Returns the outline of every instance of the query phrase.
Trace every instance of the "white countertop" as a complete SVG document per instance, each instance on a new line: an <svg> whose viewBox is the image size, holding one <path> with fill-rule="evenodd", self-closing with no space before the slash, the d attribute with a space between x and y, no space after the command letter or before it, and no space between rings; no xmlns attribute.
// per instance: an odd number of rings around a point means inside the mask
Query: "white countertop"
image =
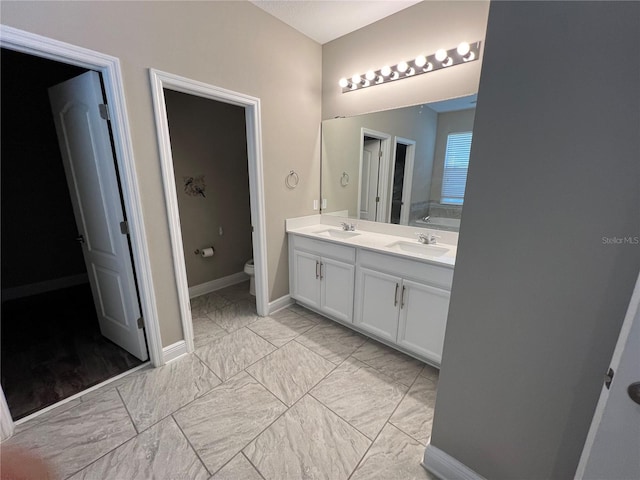
<svg viewBox="0 0 640 480"><path fill-rule="evenodd" d="M381 253L399 256L450 268L454 267L457 250L457 246L443 243L428 245L420 243L416 237L412 238L385 233L373 232L358 228L352 232L343 231L339 226L321 223L317 223L310 225L299 226L288 222L286 232L294 234L347 246L365 249ZM437 234L439 232L429 232Z"/></svg>

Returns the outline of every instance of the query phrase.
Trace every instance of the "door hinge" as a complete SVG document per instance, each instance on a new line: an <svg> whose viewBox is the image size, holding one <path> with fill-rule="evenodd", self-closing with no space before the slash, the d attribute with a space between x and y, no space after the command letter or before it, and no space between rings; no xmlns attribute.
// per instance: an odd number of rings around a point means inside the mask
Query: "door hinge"
<svg viewBox="0 0 640 480"><path fill-rule="evenodd" d="M137 319L137 325L139 329L143 329L145 326L143 317L142 316Z"/></svg>
<svg viewBox="0 0 640 480"><path fill-rule="evenodd" d="M123 235L129 235L130 233L127 221L123 221L121 222L120 223L120 230Z"/></svg>
<svg viewBox="0 0 640 480"><path fill-rule="evenodd" d="M607 389L610 389L611 384L613 380L615 373L613 369L609 368L607 373L606 374L604 379L605 385Z"/></svg>
<svg viewBox="0 0 640 480"><path fill-rule="evenodd" d="M376 203L380 202L380 198L378 195L375 200Z"/></svg>
<svg viewBox="0 0 640 480"><path fill-rule="evenodd" d="M382 158L383 154L382 150L380 150L379 153L379 158Z"/></svg>
<svg viewBox="0 0 640 480"><path fill-rule="evenodd" d="M101 118L106 119L104 120L111 121L108 105L106 104L98 104Z"/></svg>

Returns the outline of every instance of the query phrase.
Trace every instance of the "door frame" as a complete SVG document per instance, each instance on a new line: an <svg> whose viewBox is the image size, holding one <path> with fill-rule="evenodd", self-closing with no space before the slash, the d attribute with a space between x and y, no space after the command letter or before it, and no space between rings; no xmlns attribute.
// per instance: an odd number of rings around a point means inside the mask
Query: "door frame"
<svg viewBox="0 0 640 480"><path fill-rule="evenodd" d="M0 47L19 52L97 71L102 75L107 103L110 109L111 123L117 165L125 210L129 227L132 255L137 277L137 282L142 312L145 320L145 331L151 364L155 367L165 364L152 276L142 209L129 126L120 61L115 57L74 45L0 24ZM2 414L0 418L2 435L10 435L14 428L14 422L10 415ZM6 402L4 392L0 389L0 403L4 414Z"/></svg>
<svg viewBox="0 0 640 480"><path fill-rule="evenodd" d="M411 197L413 172L415 155L416 141L414 140L396 136L393 146L393 150L392 161L390 167L390 185L393 185L393 175L395 171L395 167L398 143L407 147L405 155L405 165L403 181L402 204L400 218L400 225L408 225L410 215ZM391 186L388 202L388 213L386 221L390 223L391 209L393 196Z"/></svg>
<svg viewBox="0 0 640 480"><path fill-rule="evenodd" d="M136 272L142 312L145 320L145 330L151 363L155 367L164 365L163 351L145 230L144 225L142 203L140 197L126 106L120 61L115 57L4 25L0 25L0 47L44 58L101 72L104 85L106 99L110 109L111 123L117 164L125 210L129 227L133 261Z"/></svg>
<svg viewBox="0 0 640 480"><path fill-rule="evenodd" d="M614 372L618 372L626 348L633 348L629 339L630 334L635 322L640 321L640 274L639 274L625 315L619 336L610 362L609 367ZM608 401L612 391L603 384L600 395L584 445L574 478L574 479L579 480L583 478L586 472L599 429L604 416ZM612 378L611 389L625 388L624 386L620 387L614 383L616 379L615 374Z"/></svg>
<svg viewBox="0 0 640 480"><path fill-rule="evenodd" d="M260 99L188 78L154 69L149 69L163 179L166 206L169 223L174 269L177 283L182 325L188 353L194 351L193 329L184 253L179 215L174 169L164 93L165 88L171 90L242 107L245 111L251 219L253 230L253 254L255 270L256 300L257 314L263 316L268 315L268 289L265 211Z"/></svg>
<svg viewBox="0 0 640 480"><path fill-rule="evenodd" d="M379 207L377 211L375 221L383 221L387 216L387 202L390 178L389 174L390 156L391 150L390 145L392 136L389 134L362 127L360 132L359 175L357 205L357 214L359 218L361 207L362 175L363 169L364 142L365 137L370 137L381 141L382 156L380 160L379 175L378 181L380 197Z"/></svg>

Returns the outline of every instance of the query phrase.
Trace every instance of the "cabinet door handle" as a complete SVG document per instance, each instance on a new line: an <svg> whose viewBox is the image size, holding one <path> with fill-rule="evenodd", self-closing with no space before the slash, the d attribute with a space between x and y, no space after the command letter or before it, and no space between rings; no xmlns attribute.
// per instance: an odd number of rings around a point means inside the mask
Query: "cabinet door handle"
<svg viewBox="0 0 640 480"><path fill-rule="evenodd" d="M323 278L323 263L320 262L320 280L324 279Z"/></svg>
<svg viewBox="0 0 640 480"><path fill-rule="evenodd" d="M402 289L401 300L401 309L403 309L405 304L405 296L406 286L403 285Z"/></svg>
<svg viewBox="0 0 640 480"><path fill-rule="evenodd" d="M319 261L316 260L316 279L318 279L320 275L319 272L319 265L320 265Z"/></svg>
<svg viewBox="0 0 640 480"><path fill-rule="evenodd" d="M398 297L398 293L399 285L400 284L396 283L394 297L394 306L397 306L398 302L397 297Z"/></svg>

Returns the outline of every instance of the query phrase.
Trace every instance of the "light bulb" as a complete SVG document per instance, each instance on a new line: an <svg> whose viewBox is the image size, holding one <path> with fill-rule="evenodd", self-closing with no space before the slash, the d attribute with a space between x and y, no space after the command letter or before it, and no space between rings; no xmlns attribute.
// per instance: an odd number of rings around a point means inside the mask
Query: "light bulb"
<svg viewBox="0 0 640 480"><path fill-rule="evenodd" d="M423 67L427 62L427 60L425 56L423 55L419 55L415 60L415 65L418 67Z"/></svg>
<svg viewBox="0 0 640 480"><path fill-rule="evenodd" d="M341 78L339 82L339 86L342 88L346 88L349 84L349 81L345 78Z"/></svg>
<svg viewBox="0 0 640 480"><path fill-rule="evenodd" d="M400 62L397 66L397 70L401 73L402 73L406 72L409 67L408 63L403 61L404 62Z"/></svg>
<svg viewBox="0 0 640 480"><path fill-rule="evenodd" d="M390 75L391 73L391 69L389 66L385 66L381 69L381 73L383 77L386 77Z"/></svg>
<svg viewBox="0 0 640 480"><path fill-rule="evenodd" d="M374 71L372 70L368 70L365 76L367 80L371 81L375 79L376 77L376 75Z"/></svg>
<svg viewBox="0 0 640 480"><path fill-rule="evenodd" d="M448 56L447 51L443 49L440 49L436 51L435 56L436 60L443 62Z"/></svg>
<svg viewBox="0 0 640 480"><path fill-rule="evenodd" d="M354 75L351 80L352 80L352 83L357 84L359 84L362 80L361 76L359 75Z"/></svg>
<svg viewBox="0 0 640 480"><path fill-rule="evenodd" d="M470 51L470 47L469 43L465 42L461 42L458 46L457 49L457 53L461 56L466 56Z"/></svg>

